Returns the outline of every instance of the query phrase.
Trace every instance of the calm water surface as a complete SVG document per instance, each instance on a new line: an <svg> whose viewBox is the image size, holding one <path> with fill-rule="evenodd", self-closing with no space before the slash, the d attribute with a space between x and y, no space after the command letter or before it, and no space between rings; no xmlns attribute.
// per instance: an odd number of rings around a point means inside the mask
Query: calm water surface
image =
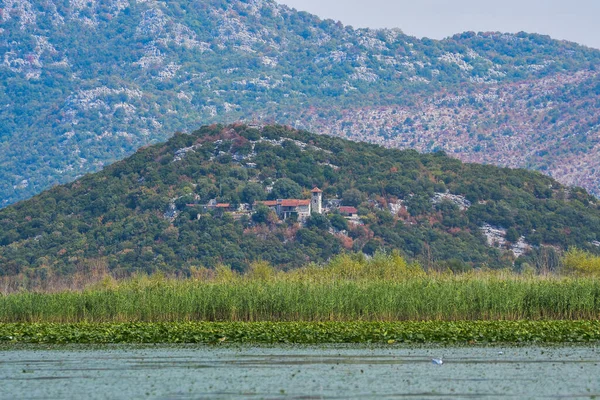
<svg viewBox="0 0 600 400"><path fill-rule="evenodd" d="M397 399L482 398L491 399L600 398L600 349L595 347L548 348L532 347L506 348L433 348L301 347L165 347L106 347L98 349L75 347L45 350L41 347L0 351L0 399L50 399L73 398L92 399L115 398L215 399ZM431 359L443 357L443 365L435 365Z"/></svg>

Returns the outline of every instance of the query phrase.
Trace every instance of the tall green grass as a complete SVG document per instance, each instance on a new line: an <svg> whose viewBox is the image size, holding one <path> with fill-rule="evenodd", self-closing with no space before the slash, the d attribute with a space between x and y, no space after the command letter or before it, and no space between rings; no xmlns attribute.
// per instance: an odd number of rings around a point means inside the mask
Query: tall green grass
<svg viewBox="0 0 600 400"><path fill-rule="evenodd" d="M193 279L175 280L159 276L140 276L120 282L107 278L101 283L82 291L66 291L54 293L25 292L0 296L0 322L54 322L58 323L105 322L267 321L424 321L493 320L594 320L600 318L600 281L590 277L525 276L504 272L475 272L459 275L447 273L426 273L416 264L408 264L397 254L380 254L372 259L347 255L337 257L325 266L310 265L305 268L288 272L277 271L265 263L255 263L247 274L239 275L224 266L212 271L197 269Z"/></svg>

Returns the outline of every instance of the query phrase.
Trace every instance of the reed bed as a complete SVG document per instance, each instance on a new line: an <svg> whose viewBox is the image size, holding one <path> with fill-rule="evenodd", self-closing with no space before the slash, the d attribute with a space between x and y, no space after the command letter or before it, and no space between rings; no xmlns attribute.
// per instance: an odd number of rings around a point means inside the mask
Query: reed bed
<svg viewBox="0 0 600 400"><path fill-rule="evenodd" d="M600 281L592 277L525 276L503 271L480 271L458 275L441 272L426 272L416 264L409 264L397 254L385 255L380 254L372 259L350 255L340 256L324 266L310 265L303 269L287 272L277 271L266 263L255 263L247 274L239 275L224 266L212 271L197 269L193 278L184 280L168 279L163 276L139 276L123 281L108 279L83 290L54 292L25 292L0 296L0 323L73 323L178 322L201 321L252 322L268 321L272 322L429 321L599 320L600 315Z"/></svg>

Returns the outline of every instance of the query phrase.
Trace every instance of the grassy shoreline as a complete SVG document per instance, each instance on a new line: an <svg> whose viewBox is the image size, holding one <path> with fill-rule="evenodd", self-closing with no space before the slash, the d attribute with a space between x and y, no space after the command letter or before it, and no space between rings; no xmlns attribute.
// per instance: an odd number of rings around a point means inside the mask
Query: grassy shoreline
<svg viewBox="0 0 600 400"><path fill-rule="evenodd" d="M278 323L266 322L249 323L245 322L202 322L158 323L50 324L0 324L0 344L6 345L29 344L160 344L345 344L435 344L539 344L574 343L585 344L600 343L600 321L463 321L459 322L425 321L421 322L282 322Z"/></svg>
<svg viewBox="0 0 600 400"><path fill-rule="evenodd" d="M397 254L380 254L371 259L347 255L333 259L325 266L312 265L287 272L277 271L266 263L257 263L243 276L225 267L214 270L198 270L196 276L186 280L170 279L163 276L139 276L121 281L109 278L81 290L72 290L0 294L0 345L35 344L135 344L222 343L249 344L329 344L343 343L416 344L420 343L459 344L527 343L600 343L600 281L593 276L525 275L501 271L477 271L460 274L426 271L415 264L409 264Z"/></svg>
<svg viewBox="0 0 600 400"><path fill-rule="evenodd" d="M379 280L354 281L348 280L313 282L302 280L277 280L237 279L230 281L177 281L147 278L118 283L113 286L55 293L41 293L29 292L0 296L0 323L28 322L77 323L81 322L96 323L216 321L243 322L295 322L407 321L554 320L597 320L600 316L600 280L589 278L546 278L472 274L459 276L424 276L395 281Z"/></svg>

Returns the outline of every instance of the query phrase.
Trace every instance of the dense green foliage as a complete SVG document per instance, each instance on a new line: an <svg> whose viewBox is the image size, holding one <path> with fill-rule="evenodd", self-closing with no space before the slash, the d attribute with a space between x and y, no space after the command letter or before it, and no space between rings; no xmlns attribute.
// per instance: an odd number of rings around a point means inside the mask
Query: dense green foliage
<svg viewBox="0 0 600 400"><path fill-rule="evenodd" d="M269 344L284 343L307 344L346 343L413 344L420 343L464 344L514 343L596 343L600 341L600 321L553 321L437 322L401 322L387 323L345 322L309 323L303 322L281 323L200 323L196 322L174 323L70 324L0 324L0 344L34 343L51 344L74 344L142 343L204 343L208 344L231 343Z"/></svg>
<svg viewBox="0 0 600 400"><path fill-rule="evenodd" d="M600 239L600 210L596 199L580 189L568 189L539 173L462 163L441 153L423 155L272 126L259 130L242 125L225 127L217 125L203 128L190 135L178 134L164 144L143 148L129 158L69 184L53 188L31 199L0 210L0 274L42 279L57 274L67 275L96 268L107 268L118 277L136 271L151 273L157 271L189 275L192 267L226 265L242 271L253 261L262 259L280 268L299 267L311 261L321 262L346 250L361 251L371 254L379 249L397 249L410 259L418 259L427 268L449 268L456 271L485 266L493 268L514 266L512 254L489 246L479 228L486 223L513 231L533 245L533 250L518 260L516 265L544 269L555 248L537 247L544 244L564 249L574 246L597 253L599 249L591 243ZM360 224L346 224L334 213L327 216L328 222L317 216L303 226L291 220L282 223L270 213L236 218L220 211L205 211L201 205L214 198L235 205L249 200L266 198L268 185L297 195L299 187L307 199L314 185L323 188L325 199L338 199L358 206ZM474 204L463 211L452 201L431 202L434 194L447 192L465 197ZM386 206L398 201L402 208L393 215Z"/></svg>
<svg viewBox="0 0 600 400"><path fill-rule="evenodd" d="M293 10L272 1L246 0L97 1L81 2L30 0L26 2L8 2L0 8L0 60L0 184L0 205L5 205L28 197L59 182L66 182L133 152L141 145L164 139L175 130L185 130L197 124L257 117L289 123L311 107L323 107L321 118L333 121L341 107L396 104L412 105L443 89L470 88L491 82L512 82L592 69L600 59L600 52L571 43L555 41L546 36L522 33L514 35L465 33L440 41L410 37L397 30L357 30L340 23ZM590 92L580 92L592 100L585 110L593 110L597 79L589 87Z"/></svg>
<svg viewBox="0 0 600 400"><path fill-rule="evenodd" d="M563 256L561 272L565 274L569 274L579 276L600 276L600 257L594 255L588 252L576 248L572 248Z"/></svg>

